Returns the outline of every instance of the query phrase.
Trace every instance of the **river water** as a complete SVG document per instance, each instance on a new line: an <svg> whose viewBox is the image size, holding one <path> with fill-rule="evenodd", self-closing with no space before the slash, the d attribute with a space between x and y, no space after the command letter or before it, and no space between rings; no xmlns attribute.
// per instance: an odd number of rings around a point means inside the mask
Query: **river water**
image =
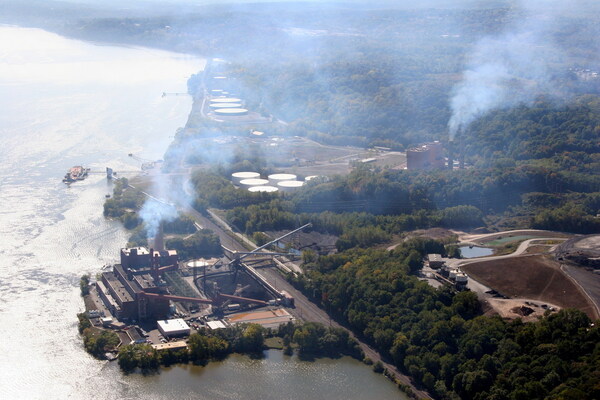
<svg viewBox="0 0 600 400"><path fill-rule="evenodd" d="M242 399L381 399L404 398L394 385L356 361L348 359L305 362L269 350L260 361L237 355L206 367L176 366L153 376L122 375L114 364L94 360L84 352L77 332L75 314L83 309L78 287L79 277L85 273L96 273L103 265L116 262L119 248L126 243L127 234L119 224L104 219L101 212L104 195L111 192L111 185L101 173L109 165L122 174L139 169L139 162L126 155L132 153L151 160L160 158L177 128L184 125L192 100L186 96L161 96L162 92L186 92L186 78L203 68L204 60L189 56L150 49L99 45L72 40L40 30L0 25L0 331L0 386L3 398L43 399L138 399ZM60 181L66 170L73 165L85 165L98 173L67 187Z"/></svg>

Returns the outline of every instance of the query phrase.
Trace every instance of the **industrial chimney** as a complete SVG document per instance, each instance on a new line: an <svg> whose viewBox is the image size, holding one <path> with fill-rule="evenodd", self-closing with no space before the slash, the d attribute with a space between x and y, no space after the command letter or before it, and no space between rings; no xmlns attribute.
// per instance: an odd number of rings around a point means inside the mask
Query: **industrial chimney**
<svg viewBox="0 0 600 400"><path fill-rule="evenodd" d="M152 243L150 243L154 250L161 252L165 250L164 241L163 223L161 222L158 227L156 235L151 240Z"/></svg>
<svg viewBox="0 0 600 400"><path fill-rule="evenodd" d="M453 169L454 149L454 140L451 138L448 143L448 166L447 164L448 169L452 170Z"/></svg>

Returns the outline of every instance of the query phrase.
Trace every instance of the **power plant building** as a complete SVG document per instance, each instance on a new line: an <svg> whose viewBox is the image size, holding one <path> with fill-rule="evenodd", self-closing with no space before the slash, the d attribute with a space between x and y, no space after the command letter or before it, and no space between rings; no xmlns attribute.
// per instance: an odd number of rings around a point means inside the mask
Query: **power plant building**
<svg viewBox="0 0 600 400"><path fill-rule="evenodd" d="M120 254L121 265L126 269L130 269L151 268L151 251L154 259L160 267L177 264L178 262L177 250L166 250L160 251L151 249L150 251L144 247L136 247L132 248L125 248L121 249Z"/></svg>
<svg viewBox="0 0 600 400"><path fill-rule="evenodd" d="M411 170L418 169L426 170L431 169L444 168L445 164L443 154L443 145L438 141L425 144L408 149L406 153L407 161L407 169Z"/></svg>
<svg viewBox="0 0 600 400"><path fill-rule="evenodd" d="M148 250L143 247L121 249L121 264L114 265L112 271L102 272L101 279L96 282L98 294L111 313L119 319L142 320L149 318L161 318L169 314L169 300L157 296L149 297L144 294L167 294L166 289L159 278L161 272L178 268L178 259L177 252L173 250L163 251Z"/></svg>

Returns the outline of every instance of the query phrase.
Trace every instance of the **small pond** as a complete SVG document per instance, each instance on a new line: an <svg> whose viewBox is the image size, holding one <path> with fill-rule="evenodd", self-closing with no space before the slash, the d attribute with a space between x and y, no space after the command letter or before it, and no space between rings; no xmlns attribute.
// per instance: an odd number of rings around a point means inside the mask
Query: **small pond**
<svg viewBox="0 0 600 400"><path fill-rule="evenodd" d="M493 250L492 248L484 247L477 247L461 246L459 248L464 259L465 258L472 258L488 256L493 254Z"/></svg>

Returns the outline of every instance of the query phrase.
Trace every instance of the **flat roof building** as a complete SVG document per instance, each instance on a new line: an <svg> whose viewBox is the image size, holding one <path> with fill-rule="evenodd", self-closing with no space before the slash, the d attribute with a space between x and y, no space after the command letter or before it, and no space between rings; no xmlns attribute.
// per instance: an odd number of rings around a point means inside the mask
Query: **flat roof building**
<svg viewBox="0 0 600 400"><path fill-rule="evenodd" d="M186 336L190 334L190 328L188 324L184 320L179 318L180 319L162 320L157 321L158 329L165 337Z"/></svg>
<svg viewBox="0 0 600 400"><path fill-rule="evenodd" d="M227 327L223 321L218 320L216 321L209 321L205 324L207 325L209 329L214 330L219 329L223 329Z"/></svg>
<svg viewBox="0 0 600 400"><path fill-rule="evenodd" d="M440 254L428 254L427 256L427 260L430 268L434 268L435 269L440 268L444 266L445 262Z"/></svg>

